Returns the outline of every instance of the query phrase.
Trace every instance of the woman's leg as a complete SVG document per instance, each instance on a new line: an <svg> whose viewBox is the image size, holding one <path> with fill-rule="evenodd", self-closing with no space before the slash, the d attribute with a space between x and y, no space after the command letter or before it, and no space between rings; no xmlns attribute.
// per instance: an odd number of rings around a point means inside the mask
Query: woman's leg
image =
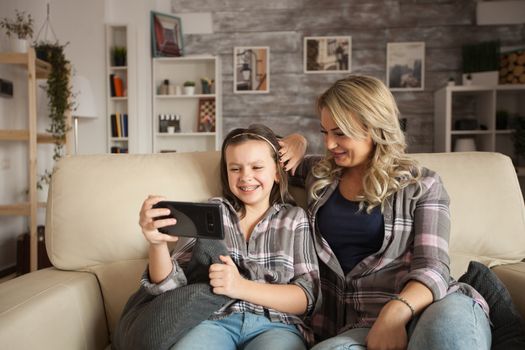
<svg viewBox="0 0 525 350"><path fill-rule="evenodd" d="M296 326L277 322L272 322L266 317L249 313L245 313L244 324L241 333L241 341L244 350L265 350L270 349L281 350L306 350L307 348L302 336Z"/></svg>
<svg viewBox="0 0 525 350"><path fill-rule="evenodd" d="M370 328L354 328L356 329L351 329L336 336L328 339L315 345L311 350L366 350L366 344L365 340Z"/></svg>
<svg viewBox="0 0 525 350"><path fill-rule="evenodd" d="M448 350L464 350L477 349L481 350L490 349L491 345L491 332L489 320L480 306L471 298L458 292L456 292L432 304L417 318L413 320L409 326L409 337L408 350L424 349L429 350L439 349Z"/></svg>
<svg viewBox="0 0 525 350"><path fill-rule="evenodd" d="M170 350L212 350L235 350L239 341L239 335L243 323L242 314L233 314L223 319L217 320L207 320L202 322L191 330L173 346Z"/></svg>

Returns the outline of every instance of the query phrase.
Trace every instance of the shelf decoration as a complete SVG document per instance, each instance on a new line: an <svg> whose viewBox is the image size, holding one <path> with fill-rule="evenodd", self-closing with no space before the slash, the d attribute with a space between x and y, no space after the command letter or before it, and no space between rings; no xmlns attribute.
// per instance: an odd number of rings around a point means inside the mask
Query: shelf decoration
<svg viewBox="0 0 525 350"><path fill-rule="evenodd" d="M502 51L500 57L499 84L525 84L525 46L519 49L509 50Z"/></svg>
<svg viewBox="0 0 525 350"><path fill-rule="evenodd" d="M200 132L215 132L216 122L216 117L215 98L199 98L198 121L198 126L197 130Z"/></svg>

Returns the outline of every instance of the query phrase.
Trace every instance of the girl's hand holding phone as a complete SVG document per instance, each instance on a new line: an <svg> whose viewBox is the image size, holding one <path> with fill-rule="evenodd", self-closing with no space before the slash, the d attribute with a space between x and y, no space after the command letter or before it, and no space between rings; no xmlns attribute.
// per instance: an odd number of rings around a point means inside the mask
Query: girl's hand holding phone
<svg viewBox="0 0 525 350"><path fill-rule="evenodd" d="M167 198L161 196L149 195L145 200L142 205L139 216L139 224L146 239L151 245L159 245L177 241L179 237L163 234L158 231L159 228L176 224L176 220L171 218L158 220L155 220L156 217L165 216L170 214L170 210L162 208L157 209L151 208L157 203Z"/></svg>

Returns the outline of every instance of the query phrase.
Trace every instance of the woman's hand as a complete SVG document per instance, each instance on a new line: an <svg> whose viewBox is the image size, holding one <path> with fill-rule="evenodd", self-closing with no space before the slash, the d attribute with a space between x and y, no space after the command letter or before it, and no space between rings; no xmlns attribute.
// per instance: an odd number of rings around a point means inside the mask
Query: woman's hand
<svg viewBox="0 0 525 350"><path fill-rule="evenodd" d="M285 137L279 141L281 147L279 151L280 161L284 169L294 175L297 168L300 163L303 159L306 151L307 146L307 142L303 135L295 133L296 134L291 134Z"/></svg>
<svg viewBox="0 0 525 350"><path fill-rule="evenodd" d="M170 214L170 210L163 208L151 208L157 203L167 198L160 196L149 195L145 200L142 205L139 216L139 224L146 239L151 245L159 245L166 244L169 242L174 242L178 240L178 237L160 233L157 229L176 224L176 220L171 218L167 219L155 220L153 219L160 216L165 216Z"/></svg>
<svg viewBox="0 0 525 350"><path fill-rule="evenodd" d="M366 342L368 350L404 350L407 348L408 340L406 325L409 321L411 317L411 313L406 306L401 303L391 301L384 306L368 334Z"/></svg>
<svg viewBox="0 0 525 350"><path fill-rule="evenodd" d="M212 286L214 294L224 295L234 299L240 299L240 292L243 290L241 285L245 279L240 274L237 267L230 256L224 256L222 255L219 257L223 264L218 263L210 265L209 271L210 285Z"/></svg>

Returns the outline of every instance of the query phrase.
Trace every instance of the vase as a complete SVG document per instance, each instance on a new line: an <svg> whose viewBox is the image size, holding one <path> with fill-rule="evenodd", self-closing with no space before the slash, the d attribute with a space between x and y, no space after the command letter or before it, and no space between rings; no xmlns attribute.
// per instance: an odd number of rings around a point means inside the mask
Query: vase
<svg viewBox="0 0 525 350"><path fill-rule="evenodd" d="M26 53L27 51L28 46L27 41L26 39L20 39L15 37L11 37L9 40L10 46L10 52Z"/></svg>
<svg viewBox="0 0 525 350"><path fill-rule="evenodd" d="M184 91L184 95L194 95L195 89L195 87L193 86L184 86L183 91Z"/></svg>

